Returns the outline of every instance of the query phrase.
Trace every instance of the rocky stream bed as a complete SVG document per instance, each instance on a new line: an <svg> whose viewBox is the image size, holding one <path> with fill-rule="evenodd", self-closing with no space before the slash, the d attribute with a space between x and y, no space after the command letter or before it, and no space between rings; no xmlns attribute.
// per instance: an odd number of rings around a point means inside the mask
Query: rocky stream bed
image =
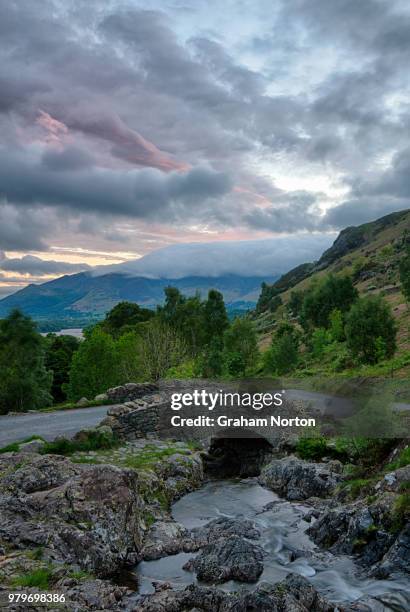
<svg viewBox="0 0 410 612"><path fill-rule="evenodd" d="M78 612L100 610L139 612L182 612L199 610L212 612L399 611L410 610L410 527L407 520L398 524L393 512L398 498L410 479L410 466L380 473L365 496L352 500L343 495L344 467L338 460L304 461L291 454L291 449L277 449L269 456L256 440L243 443L243 464L221 460L216 464L200 449L184 442L164 441L150 437L131 440L105 450L73 453L70 457L45 453L40 441L22 445L18 451L0 454L0 608L14 611L63 610ZM8 603L8 592L34 594L46 591L65 594L65 602L45 607L35 603ZM80 432L77 439L85 439L88 432ZM109 434L106 422L99 430Z"/></svg>

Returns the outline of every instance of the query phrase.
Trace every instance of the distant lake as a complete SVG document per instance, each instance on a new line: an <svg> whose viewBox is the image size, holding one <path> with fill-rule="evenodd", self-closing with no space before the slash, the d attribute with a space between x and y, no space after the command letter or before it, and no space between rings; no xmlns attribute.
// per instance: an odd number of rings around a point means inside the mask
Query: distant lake
<svg viewBox="0 0 410 612"><path fill-rule="evenodd" d="M81 328L66 328L68 329L63 329L59 331L47 332L42 332L41 336L42 335L45 336L49 333L52 333L58 336L65 335L69 335L82 339L84 338L83 331Z"/></svg>

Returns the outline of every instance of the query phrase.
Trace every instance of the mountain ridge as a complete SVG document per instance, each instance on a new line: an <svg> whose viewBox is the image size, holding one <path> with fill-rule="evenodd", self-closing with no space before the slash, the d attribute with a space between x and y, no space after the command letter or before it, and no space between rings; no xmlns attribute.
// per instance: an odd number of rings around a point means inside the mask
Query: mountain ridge
<svg viewBox="0 0 410 612"><path fill-rule="evenodd" d="M261 347L267 346L277 323L280 319L287 316L287 307L292 291L304 291L312 283L329 273L351 275L354 283L360 294L381 294L390 305L398 326L398 339L399 353L410 348L409 340L410 312L406 305L405 299L401 291L399 277L399 261L410 245L410 209L389 214L374 221L357 226L348 227L341 231L331 247L325 251L318 261L299 265L280 277L274 284L263 286L254 315L255 324L261 335Z"/></svg>
<svg viewBox="0 0 410 612"><path fill-rule="evenodd" d="M220 290L224 295L225 301L231 308L241 310L255 306L263 277L240 277L236 275L226 275L218 277L207 277L193 276L174 279L155 279L144 277L137 277L116 273L96 276L87 271L71 275L66 275L39 285L31 284L14 294L0 300L0 316L5 316L12 308L18 308L39 321L49 319L69 319L72 323L77 319L102 316L120 301L132 301L146 307L154 307L163 301L165 287L171 285L178 288L187 295L193 295L198 291L204 296L211 287ZM271 281L278 277L272 276Z"/></svg>

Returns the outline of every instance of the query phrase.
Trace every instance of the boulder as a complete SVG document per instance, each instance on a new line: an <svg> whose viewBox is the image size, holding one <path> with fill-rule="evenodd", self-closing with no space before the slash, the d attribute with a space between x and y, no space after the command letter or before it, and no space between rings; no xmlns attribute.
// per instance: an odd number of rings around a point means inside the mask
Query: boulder
<svg viewBox="0 0 410 612"><path fill-rule="evenodd" d="M143 527L143 502L138 492L138 476L135 471L107 465L86 465L74 464L62 456L16 455L10 462L11 470L2 480L0 494L0 512L2 519L0 526L0 540L19 548L44 546L48 557L69 564L76 564L98 576L110 575L124 566L135 562L142 545ZM25 457L24 462L16 463L15 457ZM8 458L1 458L2 468Z"/></svg>
<svg viewBox="0 0 410 612"><path fill-rule="evenodd" d="M221 583L231 580L236 580L240 582L256 582L263 570L263 564L264 552L262 548L253 544L244 538L235 535L220 539L215 542L208 545L200 552L198 556L190 560L184 568L195 572L198 579L204 582L211 583Z"/></svg>
<svg viewBox="0 0 410 612"><path fill-rule="evenodd" d="M194 545L197 549L213 543L222 538L226 538L232 535L239 536L248 539L259 539L260 533L256 528L254 523L250 520L242 518L237 518L221 517L211 521L206 525L195 528L190 532L189 536Z"/></svg>
<svg viewBox="0 0 410 612"><path fill-rule="evenodd" d="M94 399L95 401L100 402L105 402L109 401L109 397L108 397L107 393L100 393L102 394L97 394Z"/></svg>
<svg viewBox="0 0 410 612"><path fill-rule="evenodd" d="M144 539L144 545L141 554L141 558L145 560L152 560L161 558L168 555L172 555L181 551L184 547L184 543L187 537L187 531L182 525L171 520L166 521L159 521L155 522Z"/></svg>
<svg viewBox="0 0 410 612"><path fill-rule="evenodd" d="M292 456L272 461L262 469L259 480L263 485L279 494L289 500L303 500L313 497L324 497L332 494L338 484L342 481L342 477L339 472L332 469L332 463L320 463L308 462Z"/></svg>
<svg viewBox="0 0 410 612"><path fill-rule="evenodd" d="M84 397L83 397L79 399L76 404L79 407L87 407L89 403L89 402L88 398Z"/></svg>

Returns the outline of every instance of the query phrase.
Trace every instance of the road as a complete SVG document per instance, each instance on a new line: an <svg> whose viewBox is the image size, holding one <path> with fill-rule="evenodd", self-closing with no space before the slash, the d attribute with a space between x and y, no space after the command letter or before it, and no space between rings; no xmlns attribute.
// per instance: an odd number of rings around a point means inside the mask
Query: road
<svg viewBox="0 0 410 612"><path fill-rule="evenodd" d="M106 415L109 406L96 406L98 407L82 408L49 412L26 413L19 415L8 415L0 416L0 447L7 445L13 442L22 440L33 435L38 435L47 440L52 440L56 437L62 435L66 437L71 437L80 430L96 426Z"/></svg>

